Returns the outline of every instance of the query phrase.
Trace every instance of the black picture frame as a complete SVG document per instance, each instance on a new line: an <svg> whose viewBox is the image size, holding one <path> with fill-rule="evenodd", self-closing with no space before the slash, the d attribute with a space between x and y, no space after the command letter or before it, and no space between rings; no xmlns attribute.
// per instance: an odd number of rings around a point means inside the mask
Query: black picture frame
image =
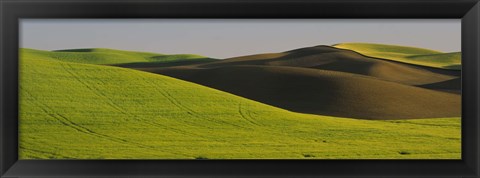
<svg viewBox="0 0 480 178"><path fill-rule="evenodd" d="M479 141L480 63L480 4L478 0L302 0L198 0L142 0L138 1L130 0L62 0L0 0L1 29L0 34L0 115L0 177L103 177L107 176L126 177L300 177L480 177ZM18 70L19 22L20 18L291 18L424 18L430 19L446 18L462 19L462 160L456 160L18 160Z"/></svg>

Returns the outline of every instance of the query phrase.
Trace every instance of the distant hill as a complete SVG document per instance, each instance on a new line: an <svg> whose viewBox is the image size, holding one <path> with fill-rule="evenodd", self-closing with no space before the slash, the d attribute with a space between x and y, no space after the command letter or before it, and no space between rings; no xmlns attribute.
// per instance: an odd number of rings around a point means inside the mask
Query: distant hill
<svg viewBox="0 0 480 178"><path fill-rule="evenodd" d="M129 51L100 48L88 48L86 49L70 49L66 50L46 51L30 49L21 49L22 53L21 54L29 55L33 54L39 57L51 59L66 62L70 62L92 64L98 64L117 65L135 63L166 63L182 61L214 61L215 59L210 58L198 55L190 54L176 54L170 55L153 53Z"/></svg>
<svg viewBox="0 0 480 178"><path fill-rule="evenodd" d="M461 52L455 52L445 53L438 51L427 49L413 47L393 45L380 44L364 43L341 43L341 44L332 45L337 48L353 50L367 56L386 59L407 63L430 67L454 70L461 70Z"/></svg>
<svg viewBox="0 0 480 178"><path fill-rule="evenodd" d="M384 80L410 85L421 85L444 81L460 76L460 71L455 71L445 70L419 66L368 57L350 50L341 49L329 46L321 45L319 46L309 47L297 49L280 53L274 53L250 55L231 58L198 65L194 66L200 68L211 68L237 65L256 65L279 66L285 66L307 68L311 68L344 72L363 75L373 77Z"/></svg>

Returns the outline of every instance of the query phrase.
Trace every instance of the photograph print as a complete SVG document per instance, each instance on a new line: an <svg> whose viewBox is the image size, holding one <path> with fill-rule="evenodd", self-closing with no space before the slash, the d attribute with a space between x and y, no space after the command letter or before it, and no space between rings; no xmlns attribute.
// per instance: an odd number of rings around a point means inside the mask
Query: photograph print
<svg viewBox="0 0 480 178"><path fill-rule="evenodd" d="M237 159L461 159L461 21L453 19L208 19L20 19L19 71L19 160L136 159L166 160L179 159L197 160L213 159L222 160Z"/></svg>

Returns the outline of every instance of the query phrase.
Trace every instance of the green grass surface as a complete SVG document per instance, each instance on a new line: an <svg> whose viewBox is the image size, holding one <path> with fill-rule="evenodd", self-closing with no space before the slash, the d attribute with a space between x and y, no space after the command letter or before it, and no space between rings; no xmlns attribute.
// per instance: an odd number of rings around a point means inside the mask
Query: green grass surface
<svg viewBox="0 0 480 178"><path fill-rule="evenodd" d="M455 70L461 70L461 52L457 52L445 53L437 51L427 49L412 47L393 45L378 44L364 43L343 43L334 45L334 47L352 50L367 56L386 59L401 62L418 65L439 68Z"/></svg>
<svg viewBox="0 0 480 178"><path fill-rule="evenodd" d="M287 159L459 159L461 155L460 132L460 118L445 118L410 120L376 121L349 119L296 113L274 107L196 84L160 75L116 67L66 62L73 59L61 59L49 57L53 52L40 52L33 50L22 50L20 62L20 80L19 159L26 159L226 159L230 158Z"/></svg>
<svg viewBox="0 0 480 178"><path fill-rule="evenodd" d="M128 51L101 48L81 49L62 50L56 51L47 51L23 48L20 53L26 57L34 57L38 58L55 60L59 61L92 64L119 64L138 63L142 62L155 63L162 63L171 62L186 61L203 60L207 59L212 60L216 60L210 58L198 55L190 54L177 54L169 55L153 53Z"/></svg>

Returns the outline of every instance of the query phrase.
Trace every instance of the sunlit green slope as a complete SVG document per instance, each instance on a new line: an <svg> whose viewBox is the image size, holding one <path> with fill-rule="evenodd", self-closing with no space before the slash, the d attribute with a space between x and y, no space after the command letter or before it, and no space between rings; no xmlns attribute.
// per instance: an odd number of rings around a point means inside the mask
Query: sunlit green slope
<svg viewBox="0 0 480 178"><path fill-rule="evenodd" d="M94 64L118 64L139 63L143 62L156 63L161 62L161 63L178 61L211 60L209 61L216 60L210 58L198 55L192 54L177 54L169 55L153 53L141 52L118 50L101 48L79 49L64 50L54 51L47 51L23 48L20 53L26 56L24 57L30 57L34 56L38 58L47 59L53 59L58 61L69 62L81 63Z"/></svg>
<svg viewBox="0 0 480 178"><path fill-rule="evenodd" d="M396 121L371 121L329 117L295 113L260 103L199 85L160 75L116 67L66 62L48 58L34 52L24 51L20 62L20 84L19 155L21 159L175 159L272 158L354 159L359 158L416 158L437 158L460 159L460 118L429 119Z"/></svg>
<svg viewBox="0 0 480 178"><path fill-rule="evenodd" d="M393 45L378 44L364 43L343 43L334 45L334 47L352 50L367 56L386 59L407 63L424 66L447 69L460 70L461 68L461 52L444 53L442 52L427 49L412 47Z"/></svg>

